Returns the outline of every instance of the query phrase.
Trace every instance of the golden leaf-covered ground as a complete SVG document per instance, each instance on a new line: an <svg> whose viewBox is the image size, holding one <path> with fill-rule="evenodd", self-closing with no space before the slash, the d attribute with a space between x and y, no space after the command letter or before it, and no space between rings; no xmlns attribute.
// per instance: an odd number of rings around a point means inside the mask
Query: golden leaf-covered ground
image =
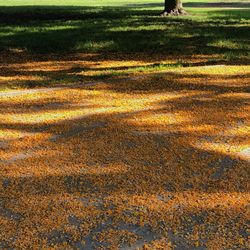
<svg viewBox="0 0 250 250"><path fill-rule="evenodd" d="M0 249L186 249L249 249L250 191L249 179L250 149L250 66L221 64L209 66L199 66L211 58L205 56L182 58L191 64L181 67L170 67L156 73L153 67L141 72L126 70L132 67L147 67L156 63L171 65L177 63L175 58L147 57L141 54L125 55L102 57L96 54L79 54L60 58L40 56L36 60L28 55L4 58L5 63L1 68L0 83L22 87L22 82L44 81L45 88L18 90L2 90L0 97ZM67 84L59 79L67 73ZM105 68L105 76L94 77L102 72ZM46 88L46 80L54 87ZM118 69L119 74L109 74Z"/></svg>

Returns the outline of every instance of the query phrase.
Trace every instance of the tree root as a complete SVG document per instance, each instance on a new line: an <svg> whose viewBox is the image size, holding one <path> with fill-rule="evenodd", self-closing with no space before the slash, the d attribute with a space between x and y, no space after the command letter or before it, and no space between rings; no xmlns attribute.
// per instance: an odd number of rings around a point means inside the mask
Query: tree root
<svg viewBox="0 0 250 250"><path fill-rule="evenodd" d="M183 15L181 16L185 15L188 15L186 11L183 9L174 9L169 11L165 10L161 13L160 12L160 16L164 17L167 16L178 16Z"/></svg>

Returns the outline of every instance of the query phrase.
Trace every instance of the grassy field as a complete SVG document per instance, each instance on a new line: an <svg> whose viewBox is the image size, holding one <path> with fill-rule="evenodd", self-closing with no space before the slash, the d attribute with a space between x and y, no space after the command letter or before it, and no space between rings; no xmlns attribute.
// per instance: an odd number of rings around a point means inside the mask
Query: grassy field
<svg viewBox="0 0 250 250"><path fill-rule="evenodd" d="M185 1L185 6L190 16L171 18L162 18L157 15L162 8L162 3L158 1L153 2L144 0L138 1L95 1L93 7L93 1L39 1L39 5L28 1L4 1L0 10L0 49L2 57L2 65L6 63L6 55L18 55L24 58L31 54L64 57L68 54L77 53L97 53L106 57L120 57L122 61L125 55L131 59L146 61L131 68L127 66L124 70L112 69L103 70L88 75L99 77L149 70L163 70L172 67L179 67L191 65L190 57L207 58L207 64L223 63L236 64L249 62L249 1L233 1L227 2L222 5L205 1ZM35 77L46 78L46 84L42 81L24 81L20 84L16 83L8 84L2 75L1 88L12 87L29 87L49 85L48 78L41 72L34 72ZM59 82L73 80L79 81L72 76L59 76ZM51 76L54 84L58 82L58 77ZM75 71L80 71L77 65ZM4 68L0 68L4 75Z"/></svg>
<svg viewBox="0 0 250 250"><path fill-rule="evenodd" d="M49 1L39 1L39 6L32 6L32 1L13 1L13 5L29 5L31 6L2 7L0 11L1 32L0 49L19 49L35 53L56 53L79 52L134 52L161 53L178 55L203 54L219 54L225 57L233 57L246 56L249 49L247 41L248 36L249 10L243 6L249 7L246 2L228 4L226 7L240 7L240 9L224 9L220 7L210 8L209 2L187 2L186 6L190 16L182 18L161 18L157 16L162 7L159 2L153 3L149 1L131 1L132 7L128 7L131 2L107 1L97 1L94 8L89 1L65 1L60 4Z"/></svg>
<svg viewBox="0 0 250 250"><path fill-rule="evenodd" d="M35 2L31 0L7 0L0 4L3 6L35 6L52 5L57 6L55 5L62 6L114 6L139 5L144 4L148 5L152 5L156 4L161 6L163 2L160 0L126 0L128 1L122 0L98 0L94 1L88 0L61 0L63 1L55 0L51 1L47 0L40 0L39 2ZM204 4L205 3L216 3L216 1L210 0L206 0L202 1L198 0L185 0L182 2L186 3L188 2ZM231 4L233 3L244 4L249 2L249 0L224 0L221 4L227 3Z"/></svg>

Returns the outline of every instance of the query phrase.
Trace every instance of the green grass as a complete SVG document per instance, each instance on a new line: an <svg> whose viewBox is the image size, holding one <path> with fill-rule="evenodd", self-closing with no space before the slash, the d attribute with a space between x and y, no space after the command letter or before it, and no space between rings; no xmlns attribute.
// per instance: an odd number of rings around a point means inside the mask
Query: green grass
<svg viewBox="0 0 250 250"><path fill-rule="evenodd" d="M184 5L190 15L182 17L159 17L159 13L162 9L163 1L155 0L132 0L128 1L120 0L101 0L97 1L81 0L43 0L35 2L31 0L14 0L4 1L0 0L0 49L0 53L4 54L19 51L31 55L41 54L63 56L77 52L90 53L99 53L107 58L107 55L129 54L130 60L140 52L149 58L153 55L166 56L175 58L176 65L161 64L160 59L153 62L151 66L141 66L124 69L106 69L96 73L96 78L103 78L138 72L151 71L159 71L174 67L188 66L189 62L184 60L183 57L189 58L191 56L208 56L208 64L216 62L235 64L244 64L249 63L250 5L250 1L229 1L221 7L221 3L211 4L211 0L184 0ZM52 79L54 83L71 82L81 81L82 79L64 74L51 76L52 73L34 72L34 74L41 74L45 80L27 82L27 87L42 86L48 85L47 79ZM4 57L0 61L5 62ZM4 76L6 72L0 72Z"/></svg>
<svg viewBox="0 0 250 250"><path fill-rule="evenodd" d="M49 6L47 5L56 6L108 6L117 6L136 5L147 4L145 5L157 4L162 5L164 1L160 0L93 0L41 0L37 1L31 0L7 0L3 1L0 1L1 6L25 6L23 5L30 6L45 6L43 5ZM214 0L183 0L184 3L194 4L196 7L196 2L200 5L207 4L205 3L218 2ZM250 1L248 0L225 0L221 2L232 3L247 3Z"/></svg>
<svg viewBox="0 0 250 250"><path fill-rule="evenodd" d="M131 0L125 1L127 0L93 0L95 1L89 0L55 0L49 1L51 0L41 0L37 1L31 0L5 0L7 1L2 1L0 2L2 6L25 6L23 5L30 6L45 6L74 6L120 6L130 4L140 4L156 2L161 2L159 1L137 0Z"/></svg>
<svg viewBox="0 0 250 250"><path fill-rule="evenodd" d="M130 1L107 0L101 1L71 1L67 0L61 1L54 0L50 1L44 0L39 2L39 7L34 5L32 0L15 0L3 2L0 12L0 50L19 49L34 53L57 53L80 52L138 52L165 53L175 55L184 54L220 54L225 57L233 53L236 57L247 56L249 51L249 45L247 41L249 37L249 24L250 10L246 8L236 9L208 8L208 1L203 2L200 8L201 3L196 1L186 2L187 10L191 15L187 17L167 18L162 18L157 15L162 8L159 1L140 0ZM241 4L247 3L243 1L237 5L242 8ZM33 4L34 6L22 6ZM127 6L133 3L132 7Z"/></svg>

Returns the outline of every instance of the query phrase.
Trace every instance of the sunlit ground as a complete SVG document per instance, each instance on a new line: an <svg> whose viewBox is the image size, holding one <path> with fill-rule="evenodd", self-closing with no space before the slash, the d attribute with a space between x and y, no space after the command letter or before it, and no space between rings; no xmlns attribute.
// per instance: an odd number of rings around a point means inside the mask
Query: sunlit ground
<svg viewBox="0 0 250 250"><path fill-rule="evenodd" d="M123 247L127 249L135 249L144 245L147 249L230 249L247 249L249 245L249 204L250 124L249 79L250 67L246 65L232 65L192 66L163 68L160 72L153 69L131 72L126 75L112 75L98 78L91 82L87 80L80 85L76 83L70 86L61 85L54 88L23 90L7 90L1 92L0 133L1 170L0 237L0 246L7 248L13 246L18 249L66 249L98 247L105 249ZM62 61L13 62L10 70L18 70L20 75L2 77L0 81L21 81L31 76L26 72L67 70L73 75L92 75L104 68L148 66L155 62L135 61L129 59L121 61L105 60L98 62L90 59L92 55L82 55L82 60L66 62ZM207 59L200 57L188 61L198 65ZM160 63L167 65L176 64L171 58ZM32 77L32 81L39 81L39 77ZM77 66L77 72L72 71Z"/></svg>

